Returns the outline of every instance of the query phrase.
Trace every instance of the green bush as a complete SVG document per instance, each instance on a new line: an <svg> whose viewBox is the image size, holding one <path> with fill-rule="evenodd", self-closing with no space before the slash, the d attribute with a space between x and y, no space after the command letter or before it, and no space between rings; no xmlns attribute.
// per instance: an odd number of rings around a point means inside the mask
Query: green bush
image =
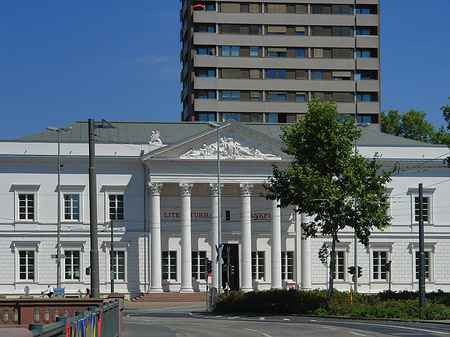
<svg viewBox="0 0 450 337"><path fill-rule="evenodd" d="M349 293L335 290L332 297L328 300L328 292L324 290L300 291L291 289L287 290L280 290L258 291L246 293L235 291L221 295L213 311L220 312L239 312L281 314L305 314L347 316L362 318L374 318L383 319L388 318L407 319L450 319L450 294L439 291L427 294L427 304L424 310L419 309L418 292L384 292L372 295L354 293L351 300Z"/></svg>

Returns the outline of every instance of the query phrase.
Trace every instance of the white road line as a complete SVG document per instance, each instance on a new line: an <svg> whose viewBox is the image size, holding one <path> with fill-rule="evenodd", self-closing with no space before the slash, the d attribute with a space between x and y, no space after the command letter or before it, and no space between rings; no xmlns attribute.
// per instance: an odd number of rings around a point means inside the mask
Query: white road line
<svg viewBox="0 0 450 337"><path fill-rule="evenodd" d="M338 329L330 327L325 326L321 326L321 328L322 328L335 331Z"/></svg>
<svg viewBox="0 0 450 337"><path fill-rule="evenodd" d="M259 320L265 320L265 317L260 317Z"/></svg>
<svg viewBox="0 0 450 337"><path fill-rule="evenodd" d="M311 322L317 322L317 320L311 320Z"/></svg>
<svg viewBox="0 0 450 337"><path fill-rule="evenodd" d="M349 333L359 336L367 336L364 334L355 332L349 331Z"/></svg>
<svg viewBox="0 0 450 337"><path fill-rule="evenodd" d="M260 333L259 331L252 329L248 328L244 328L244 330L250 331L261 335L265 337L271 337L273 336L264 333Z"/></svg>
<svg viewBox="0 0 450 337"><path fill-rule="evenodd" d="M291 320L287 318L283 318L284 321L289 321Z"/></svg>

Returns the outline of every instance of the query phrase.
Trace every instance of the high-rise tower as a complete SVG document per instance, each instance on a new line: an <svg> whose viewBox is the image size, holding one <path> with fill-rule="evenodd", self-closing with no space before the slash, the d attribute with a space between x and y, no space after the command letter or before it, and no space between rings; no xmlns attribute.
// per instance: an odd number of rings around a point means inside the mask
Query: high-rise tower
<svg viewBox="0 0 450 337"><path fill-rule="evenodd" d="M295 122L307 109L307 102L314 98L328 100L332 98L337 102L339 112L358 116L358 122L370 122L372 128L380 129L380 0L320 0L288 1L274 0L260 1L250 0L232 1L228 0L216 1L181 0L182 6L180 11L182 48L180 56L183 67L181 72L183 109L181 119L187 121L225 120L231 118L245 122Z"/></svg>

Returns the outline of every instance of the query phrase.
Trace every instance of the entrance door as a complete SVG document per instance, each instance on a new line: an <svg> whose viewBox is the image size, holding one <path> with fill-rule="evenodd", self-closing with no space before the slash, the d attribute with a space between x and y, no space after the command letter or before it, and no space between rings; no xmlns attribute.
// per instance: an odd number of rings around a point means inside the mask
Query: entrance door
<svg viewBox="0 0 450 337"><path fill-rule="evenodd" d="M238 248L238 244L223 244L222 257L224 262L222 266L222 289L227 281L231 290L239 290L239 261Z"/></svg>

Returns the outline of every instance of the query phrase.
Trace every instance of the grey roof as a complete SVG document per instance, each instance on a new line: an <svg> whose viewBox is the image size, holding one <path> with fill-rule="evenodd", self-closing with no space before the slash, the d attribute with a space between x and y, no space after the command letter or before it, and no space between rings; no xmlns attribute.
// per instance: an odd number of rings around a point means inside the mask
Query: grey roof
<svg viewBox="0 0 450 337"><path fill-rule="evenodd" d="M109 143L113 142L118 143L145 144L149 142L153 131L159 131L162 142L168 145L177 143L209 129L209 127L206 122L139 122L113 121L111 123L117 128L113 129L96 129L95 133L97 136L96 141L99 143ZM425 147L440 146L425 143L362 128L362 135L357 142L358 146L418 146ZM77 122L64 127L72 127L72 130L65 132L61 132L61 142L88 143L88 125L87 121L77 121ZM264 123L244 123L245 126L279 141L282 133L280 126L284 124ZM12 139L12 141L29 142L57 142L57 132L45 131Z"/></svg>

